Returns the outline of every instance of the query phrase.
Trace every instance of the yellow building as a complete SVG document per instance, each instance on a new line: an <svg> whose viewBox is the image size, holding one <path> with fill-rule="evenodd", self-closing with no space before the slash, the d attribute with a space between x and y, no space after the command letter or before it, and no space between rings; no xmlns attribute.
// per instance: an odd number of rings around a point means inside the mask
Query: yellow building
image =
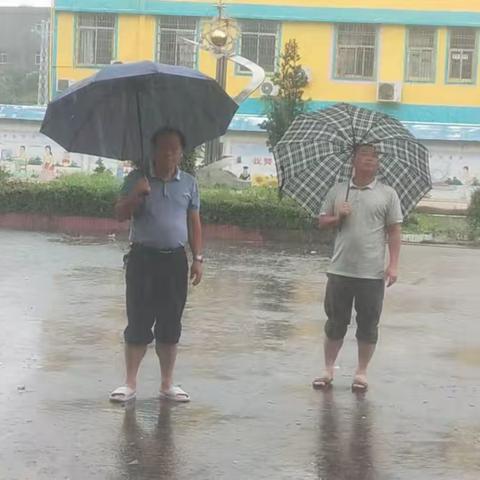
<svg viewBox="0 0 480 480"><path fill-rule="evenodd" d="M413 132L434 146L434 155L460 156L459 151L471 161L476 156L480 157L480 1L464 0L273 0L230 0L227 5L227 14L238 20L242 31L237 47L241 54L257 62L269 72L274 71L281 48L290 39L297 39L303 64L311 78L305 95L312 100L312 108L319 108L333 102L346 101L392 113L409 125ZM185 44L181 38L198 39L206 21L216 14L212 0L56 0L53 15L51 86L52 95L115 59L125 62L147 59L190 66L214 77L216 61L211 54ZM263 138L258 127L264 107L259 92L243 104L227 138L226 150L235 155L267 155ZM239 92L248 82L248 74L231 64L228 73L228 91L232 94Z"/></svg>

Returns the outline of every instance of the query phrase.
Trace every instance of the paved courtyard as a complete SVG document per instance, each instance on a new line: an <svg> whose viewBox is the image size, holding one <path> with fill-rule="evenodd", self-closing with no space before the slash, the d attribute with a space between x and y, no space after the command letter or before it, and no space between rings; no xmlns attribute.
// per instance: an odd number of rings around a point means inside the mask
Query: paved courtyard
<svg viewBox="0 0 480 480"><path fill-rule="evenodd" d="M191 292L176 378L192 396L192 404L174 406L158 401L159 368L152 348L143 364L137 401L125 408L108 403L108 392L122 380L122 332L124 323L122 254L124 243L74 240L51 235L0 230L0 324L2 328L0 339L0 480L210 479L422 480L478 480L480 476L480 250L420 246L403 248L401 282L388 292L380 343L371 371L371 389L363 399L353 395L349 388L355 364L354 332L352 328L339 361L334 389L326 394L310 389L311 378L322 370L321 340L324 317L322 306L327 259L322 252L304 251L304 246L213 243L208 246L205 283Z"/></svg>

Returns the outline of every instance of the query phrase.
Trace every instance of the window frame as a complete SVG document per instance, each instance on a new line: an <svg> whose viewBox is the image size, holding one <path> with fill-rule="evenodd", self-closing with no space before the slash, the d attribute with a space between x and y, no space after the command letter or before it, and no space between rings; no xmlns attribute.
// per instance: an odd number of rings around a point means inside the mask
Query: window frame
<svg viewBox="0 0 480 480"><path fill-rule="evenodd" d="M344 22L335 24L334 29L333 56L333 67L332 78L337 81L344 82L376 82L378 77L378 66L379 48L380 26L376 24L366 23L361 23ZM355 25L368 26L374 28L374 36L375 36L373 48L374 53L373 70L371 77L359 76L349 76L347 77L338 75L337 69L338 65L339 37L339 27L342 25ZM354 48L365 47L361 45L358 45Z"/></svg>
<svg viewBox="0 0 480 480"><path fill-rule="evenodd" d="M450 85L476 85L477 83L479 46L479 30L473 27L452 27L448 29L447 42L446 48L447 50L445 82ZM470 30L474 33L475 45L472 56L472 78L467 80L457 79L452 79L450 74L451 70L451 54L452 50L461 50L457 48L453 49L451 47L452 32L455 30ZM461 49L462 52L471 49Z"/></svg>
<svg viewBox="0 0 480 480"><path fill-rule="evenodd" d="M118 31L118 15L107 13L77 13L74 18L74 66L82 68L93 68L95 69L102 68L111 63L116 57L117 53ZM79 22L81 16L88 16L97 17L103 15L113 17L113 27L111 28L113 37L112 40L112 51L110 63L83 63L79 62L80 46L80 32L81 28ZM98 32L98 26L93 27L82 27L87 29L92 29ZM110 30L110 27L100 27L101 30Z"/></svg>
<svg viewBox="0 0 480 480"><path fill-rule="evenodd" d="M240 30L240 34L238 38L237 47L238 54L242 55L243 25L252 22L267 22L271 24L275 24L276 28L275 33L247 32L245 33L266 36L274 36L275 40L275 50L273 62L274 63L274 67L273 71L266 70L263 66L256 62L259 65L265 70L265 74L269 77L273 75L277 72L281 46L281 31L282 23L278 21L272 20L250 19L240 19L239 21ZM239 65L235 65L235 72L237 76L251 76L251 71ZM259 52L257 48L257 60Z"/></svg>
<svg viewBox="0 0 480 480"><path fill-rule="evenodd" d="M162 18L168 17L173 18L180 19L187 18L195 21L194 41L198 41L202 27L200 18L193 16L167 15L156 15L155 38L155 46L154 57L156 62L162 63L160 57L160 47L161 43L160 41L161 33L162 29L171 31L175 32L176 36L176 48L178 45L178 39L179 37L178 32L183 30L176 28L176 29L169 27L161 27L160 23ZM193 46L194 50L194 59L192 66L189 65L188 68L198 68L199 58L199 49L197 45ZM180 66L184 66L177 63L169 65ZM187 29L183 29L184 33ZM188 30L190 32L192 30Z"/></svg>
<svg viewBox="0 0 480 480"><path fill-rule="evenodd" d="M406 31L405 54L405 71L404 80L408 83L436 83L438 68L438 28L433 26L409 26ZM433 34L432 60L432 68L431 77L427 79L418 78L410 76L410 57L411 53L410 42L410 35L412 31L420 29L430 30ZM429 47L412 47L417 51L423 51Z"/></svg>
<svg viewBox="0 0 480 480"><path fill-rule="evenodd" d="M8 52L4 51L0 51L0 65L8 65L9 61L9 57ZM2 60L2 57L5 57L5 60Z"/></svg>

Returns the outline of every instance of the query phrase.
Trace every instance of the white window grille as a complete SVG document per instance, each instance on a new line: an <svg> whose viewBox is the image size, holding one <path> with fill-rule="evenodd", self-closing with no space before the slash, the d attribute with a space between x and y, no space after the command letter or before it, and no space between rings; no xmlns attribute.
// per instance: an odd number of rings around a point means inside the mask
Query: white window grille
<svg viewBox="0 0 480 480"><path fill-rule="evenodd" d="M80 14L77 18L77 64L89 66L102 65L106 65L110 64L113 58L115 34L115 27L116 19L114 15L106 14Z"/></svg>
<svg viewBox="0 0 480 480"><path fill-rule="evenodd" d="M477 33L475 29L471 28L456 28L450 30L449 34L448 69L448 81L456 83L472 83L475 79L475 74L477 51Z"/></svg>
<svg viewBox="0 0 480 480"><path fill-rule="evenodd" d="M163 16L158 18L157 29L156 58L158 62L166 64L182 66L194 68L197 61L197 47L194 45L185 41L184 39L194 41L197 39L198 29L198 21L195 17Z"/></svg>
<svg viewBox="0 0 480 480"><path fill-rule="evenodd" d="M241 22L241 55L259 65L268 73L272 73L276 70L279 35L279 23L272 21L254 21L246 20ZM241 68L240 71L248 71L247 69Z"/></svg>
<svg viewBox="0 0 480 480"><path fill-rule="evenodd" d="M425 27L413 27L408 30L407 45L407 71L406 80L416 82L434 82L436 73L436 32L435 28Z"/></svg>
<svg viewBox="0 0 480 480"><path fill-rule="evenodd" d="M356 79L369 80L374 79L375 75L376 47L377 28L373 25L363 24L339 24L336 30L336 47L335 70L335 77L339 79Z"/></svg>

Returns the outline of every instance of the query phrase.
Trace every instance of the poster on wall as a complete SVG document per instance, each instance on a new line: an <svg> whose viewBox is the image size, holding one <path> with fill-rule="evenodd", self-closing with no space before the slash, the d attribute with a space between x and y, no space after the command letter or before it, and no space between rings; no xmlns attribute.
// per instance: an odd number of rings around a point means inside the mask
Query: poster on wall
<svg viewBox="0 0 480 480"><path fill-rule="evenodd" d="M459 148L458 151L454 151L431 149L430 167L433 186L432 190L427 196L424 203L428 203L451 204L452 207L465 208L470 202L473 192L480 187L480 150Z"/></svg>
<svg viewBox="0 0 480 480"><path fill-rule="evenodd" d="M91 173L101 164L113 174L123 177L127 171L125 165L115 160L96 157L68 152L50 139L37 131L22 131L8 130L0 128L0 166L16 177L37 178L41 180L51 180L62 174L70 174L81 171L87 173Z"/></svg>

